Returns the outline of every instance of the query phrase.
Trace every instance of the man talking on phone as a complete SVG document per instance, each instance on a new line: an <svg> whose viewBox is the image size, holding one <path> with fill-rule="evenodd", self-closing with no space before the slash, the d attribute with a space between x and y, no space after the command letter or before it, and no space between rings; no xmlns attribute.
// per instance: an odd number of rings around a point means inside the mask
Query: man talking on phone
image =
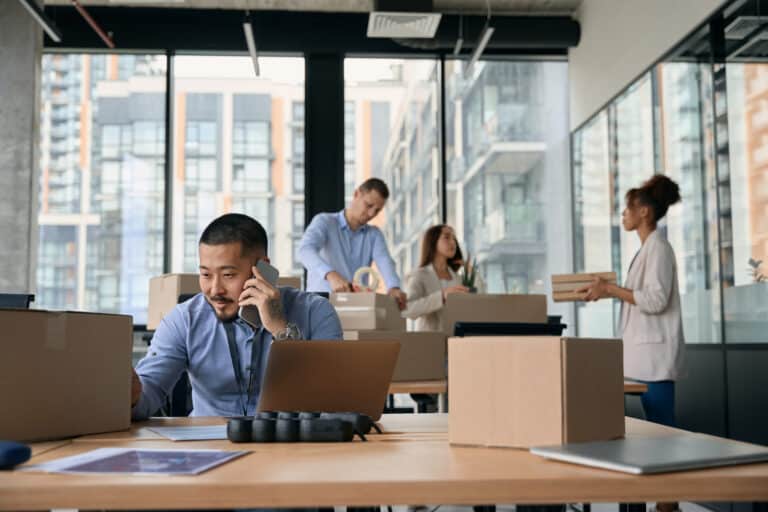
<svg viewBox="0 0 768 512"><path fill-rule="evenodd" d="M370 221L378 215L385 205L389 195L388 186L379 178L369 178L355 190L353 199L346 209L333 213L321 213L315 216L306 230L299 248L299 258L308 271L307 286L308 291L337 292L355 291L351 282L357 269L369 266L375 262L385 282L389 295L395 298L401 310L405 309L407 297L400 287L400 280L395 269L395 264L390 255L383 235L377 227L369 225Z"/></svg>
<svg viewBox="0 0 768 512"><path fill-rule="evenodd" d="M148 353L138 364L133 374L131 403L133 420L143 420L159 410L183 371L187 371L192 390L192 416L229 416L252 415L256 409L270 346L273 340L298 339L342 339L342 328L334 309L325 298L287 287L278 288L262 275L257 265L264 270L270 269L259 262L269 263L267 233L258 221L243 214L226 214L212 221L202 233L199 243L199 279L201 292L175 308L163 318L154 335ZM241 307L258 309L258 324L246 322L237 315Z"/></svg>

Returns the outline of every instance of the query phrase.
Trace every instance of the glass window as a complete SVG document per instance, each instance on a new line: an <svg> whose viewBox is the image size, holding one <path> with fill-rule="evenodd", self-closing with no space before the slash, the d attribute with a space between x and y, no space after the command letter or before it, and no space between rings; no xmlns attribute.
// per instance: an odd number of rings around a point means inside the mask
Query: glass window
<svg viewBox="0 0 768 512"><path fill-rule="evenodd" d="M46 308L89 310L133 315L135 324L145 323L149 277L162 273L164 227L163 214L165 156L164 151L165 57L156 55L119 55L46 54L42 60L43 83L41 89L41 161L38 270L37 306ZM131 79L139 76L145 77L140 82Z"/></svg>
<svg viewBox="0 0 768 512"><path fill-rule="evenodd" d="M418 207L421 190L426 186L421 176L440 168L437 136L438 74L439 66L436 60L398 59L369 59L347 58L345 63L345 196L350 200L356 185L371 177L384 179L391 191L386 209L372 222L382 228L401 277L418 267L418 252L422 235L428 227L439 222L439 208L431 207L427 199ZM402 149L415 140L416 148L413 154L407 156ZM433 181L429 191L437 191ZM403 226L403 230L396 230L394 226Z"/></svg>
<svg viewBox="0 0 768 512"><path fill-rule="evenodd" d="M568 180L562 180L563 170L569 168L567 112L567 64L562 62L480 61L471 77L464 75L465 61L449 60L446 64L446 156L448 164L448 197L456 199L447 205L450 224L454 225L466 256L476 259L489 293L548 293L550 274L571 271L570 210L571 193ZM570 307L560 304L549 304L550 313L568 316Z"/></svg>
<svg viewBox="0 0 768 512"><path fill-rule="evenodd" d="M647 74L629 88L630 89L615 101L615 145L616 149L615 166L614 194L613 198L615 210L613 218L614 233L618 233L618 237L614 237L614 250L618 256L614 261L619 263L615 267L619 281L623 282L633 258L642 244L636 232L625 232L621 224L621 213L625 207L625 192L639 186L656 172L654 157L654 141L652 87L651 76Z"/></svg>
<svg viewBox="0 0 768 512"><path fill-rule="evenodd" d="M726 66L727 88L727 140L723 141L722 132L718 130L718 148L722 155L727 149L729 158L719 160L721 236L723 241L720 253L723 259L723 300L726 342L735 343L765 343L768 329L768 64L729 62ZM718 121L725 115L723 109L718 109Z"/></svg>
<svg viewBox="0 0 768 512"><path fill-rule="evenodd" d="M666 235L675 252L685 337L687 343L715 343L720 341L719 272L717 268L717 243L716 232L707 230L708 223L716 227L716 221L709 220L707 215L717 209L711 207L716 195L714 173L714 147L704 134L711 133L712 105L711 66L681 62L667 62L658 66L656 70L661 110L661 142L660 146L662 170L679 185L682 203L669 209L666 219L660 225L660 229L666 229Z"/></svg>
<svg viewBox="0 0 768 512"><path fill-rule="evenodd" d="M609 271L613 268L611 256L611 226L612 196L610 175L608 143L608 117L604 110L594 119L574 134L573 141L574 199L575 231L574 235L575 251L575 271L580 272L598 272ZM586 337L614 337L613 309L617 306L611 301L606 300L589 303L576 302L578 335Z"/></svg>
<svg viewBox="0 0 768 512"><path fill-rule="evenodd" d="M202 230L215 218L227 212L239 212L252 216L262 223L270 237L269 256L282 275L299 275L292 241L303 232L303 222L299 228L291 221L278 222L280 211L292 211L294 202L304 206L303 190L304 178L303 138L304 62L302 58L284 57L260 57L261 76L254 79L252 63L248 57L206 56L176 56L174 83L177 101L175 107L177 118L186 128L175 130L176 154L182 153L184 157L175 161L174 186L179 192L173 210L174 221L172 271L196 272L199 265L197 244Z"/></svg>

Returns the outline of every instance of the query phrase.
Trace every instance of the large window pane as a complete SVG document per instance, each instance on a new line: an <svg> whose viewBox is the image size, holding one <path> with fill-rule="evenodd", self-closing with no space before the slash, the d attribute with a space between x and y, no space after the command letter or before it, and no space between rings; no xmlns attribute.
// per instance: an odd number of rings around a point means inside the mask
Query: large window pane
<svg viewBox="0 0 768 512"><path fill-rule="evenodd" d="M418 267L421 237L425 230L440 220L439 195L440 160L438 148L438 63L434 60L350 59L345 60L345 199L350 200L355 186L371 176L383 179L390 189L390 198L384 211L372 223L382 228L401 277Z"/></svg>
<svg viewBox="0 0 768 512"><path fill-rule="evenodd" d="M571 271L571 231L567 112L567 64L563 62L479 62L471 76L465 76L465 61L447 61L446 66L446 106L449 222L454 225L467 251L477 260L490 293L549 293L550 274ZM565 314L571 310L563 304L549 304L550 313Z"/></svg>
<svg viewBox="0 0 768 512"><path fill-rule="evenodd" d="M131 314L135 323L145 323L149 277L162 273L164 225L163 221L165 114L165 57L154 55L107 55L49 54L42 58L41 124L40 245L38 260L38 306Z"/></svg>
<svg viewBox="0 0 768 512"><path fill-rule="evenodd" d="M734 343L765 343L768 329L768 63L727 63L727 101L729 161L720 164L719 175L722 184L730 187L730 193L721 193L720 205L722 214L722 237L727 243L722 250L723 262L725 329L726 341Z"/></svg>
<svg viewBox="0 0 768 512"><path fill-rule="evenodd" d="M613 239L618 242L613 248L618 257L613 260L619 263L616 269L619 281L623 282L633 258L642 244L636 232L625 232L621 224L621 213L625 207L625 195L628 190L638 187L655 173L652 92L650 73L630 87L628 91L615 101L615 113L616 178L614 184L614 203L615 211L613 219L614 232L619 234Z"/></svg>
<svg viewBox="0 0 768 512"><path fill-rule="evenodd" d="M577 272L602 272L612 270L611 245L611 224L612 196L609 161L608 138L608 115L603 111L592 121L574 134L573 142L574 196L575 234L575 268ZM613 309L617 306L612 301L605 300L589 303L577 302L578 336L591 337L614 337Z"/></svg>
<svg viewBox="0 0 768 512"><path fill-rule="evenodd" d="M303 232L303 218L300 225L292 213L304 208L304 63L302 58L260 58L261 75L255 78L251 59L242 57L177 56L175 60L174 176L173 247L172 270L196 273L198 269L198 240L203 229L217 216L230 212L244 213L255 218L264 225L270 240L269 256L282 275L301 275L301 268L296 259L294 247Z"/></svg>
<svg viewBox="0 0 768 512"><path fill-rule="evenodd" d="M661 160L664 172L680 186L681 205L670 208L661 228L666 227L667 237L675 251L685 336L688 343L714 343L720 341L719 284L717 266L717 232L706 227L716 227L716 222L707 216L716 209L710 207L715 195L714 164L714 149L711 138L712 92L709 66L691 63L671 62L658 66L657 71L661 109Z"/></svg>

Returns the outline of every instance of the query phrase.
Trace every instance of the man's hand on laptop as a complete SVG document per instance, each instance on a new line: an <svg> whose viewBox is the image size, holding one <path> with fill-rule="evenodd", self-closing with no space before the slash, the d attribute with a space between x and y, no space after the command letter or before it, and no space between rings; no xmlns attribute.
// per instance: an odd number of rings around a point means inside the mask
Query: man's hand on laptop
<svg viewBox="0 0 768 512"><path fill-rule="evenodd" d="M243 291L238 300L239 306L245 306L249 305L258 307L261 320L264 327L268 332L274 334L285 330L287 326L287 321L284 314L281 297L279 290L260 275L256 267L252 267L253 277L245 282Z"/></svg>
<svg viewBox="0 0 768 512"><path fill-rule="evenodd" d="M400 310L404 310L406 306L407 302L407 297L405 293L399 288L391 288L387 293L394 298L397 302Z"/></svg>
<svg viewBox="0 0 768 512"><path fill-rule="evenodd" d="M342 292L349 292L354 291L351 283L342 277L339 273L335 271L330 271L325 277L328 282L330 287L332 291L337 293Z"/></svg>
<svg viewBox="0 0 768 512"><path fill-rule="evenodd" d="M131 407L133 408L138 402L140 398L142 391L142 386L141 381L133 368L132 369L131 397Z"/></svg>

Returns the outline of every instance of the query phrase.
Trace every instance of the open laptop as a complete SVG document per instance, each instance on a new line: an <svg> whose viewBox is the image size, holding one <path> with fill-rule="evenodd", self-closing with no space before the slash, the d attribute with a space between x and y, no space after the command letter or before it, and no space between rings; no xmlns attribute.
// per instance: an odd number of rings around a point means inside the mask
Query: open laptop
<svg viewBox="0 0 768 512"><path fill-rule="evenodd" d="M369 415L375 422L382 414L401 344L396 341L369 341L362 343L335 341L277 341L271 345L258 408L261 411L299 411L356 412Z"/></svg>
<svg viewBox="0 0 768 512"><path fill-rule="evenodd" d="M530 448L531 453L552 459L634 474L650 474L768 461L768 447L701 434L681 434L658 437L633 437L608 441L576 443L555 446L535 447Z"/></svg>

